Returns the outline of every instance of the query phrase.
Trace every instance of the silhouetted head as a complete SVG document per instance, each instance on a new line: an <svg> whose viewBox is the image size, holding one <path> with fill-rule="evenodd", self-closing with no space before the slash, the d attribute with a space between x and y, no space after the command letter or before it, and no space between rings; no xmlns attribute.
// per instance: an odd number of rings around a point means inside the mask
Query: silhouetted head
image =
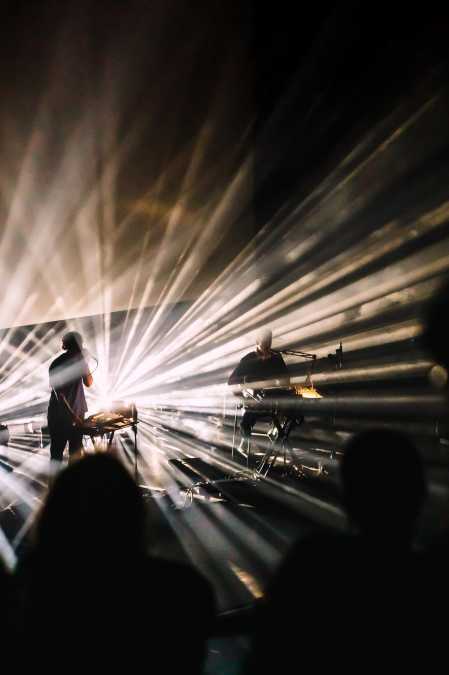
<svg viewBox="0 0 449 675"><path fill-rule="evenodd" d="M4 564L2 559L0 555L0 589L2 592L5 584L5 580L9 577L8 576L5 564Z"/></svg>
<svg viewBox="0 0 449 675"><path fill-rule="evenodd" d="M423 336L423 341L427 349L430 351L437 363L442 364L449 371L449 330L448 326L449 306L449 282L446 282L436 294L431 302L426 314L425 319L426 324Z"/></svg>
<svg viewBox="0 0 449 675"><path fill-rule="evenodd" d="M361 533L378 538L396 539L397 543L410 541L414 525L422 507L426 491L422 462L416 448L407 436L398 432L386 430L374 430L357 435L351 439L345 449L341 465L343 496L348 515L359 528Z"/></svg>
<svg viewBox="0 0 449 675"><path fill-rule="evenodd" d="M36 552L56 564L58 560L81 561L88 564L92 560L100 560L110 564L114 561L140 554L143 550L144 542L145 514L144 505L139 490L128 472L118 460L107 454L95 454L82 459L72 464L58 475L48 497L38 522L36 532Z"/></svg>
<svg viewBox="0 0 449 675"><path fill-rule="evenodd" d="M272 331L268 329L264 329L258 333L256 337L256 351L265 356L270 355L271 351L272 339Z"/></svg>
<svg viewBox="0 0 449 675"><path fill-rule="evenodd" d="M62 349L69 352L81 352L83 348L83 339L80 333L75 331L70 331L63 336L62 341Z"/></svg>

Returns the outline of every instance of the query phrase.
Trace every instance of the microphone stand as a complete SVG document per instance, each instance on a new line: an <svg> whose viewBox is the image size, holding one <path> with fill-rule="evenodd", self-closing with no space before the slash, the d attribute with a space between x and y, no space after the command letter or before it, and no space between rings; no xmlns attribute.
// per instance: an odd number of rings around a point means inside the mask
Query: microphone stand
<svg viewBox="0 0 449 675"><path fill-rule="evenodd" d="M138 415L136 405L132 404L133 423L132 427L134 434L134 448L135 458L134 456L135 463L134 467L135 475L135 481L138 485L138 457L137 434Z"/></svg>
<svg viewBox="0 0 449 675"><path fill-rule="evenodd" d="M312 361L310 371L310 375L313 368L313 365L317 358L317 355L310 353L297 350L270 350L276 353L298 356ZM340 341L339 347L335 349L335 354L328 354L328 358L331 360L335 360L336 368L340 370L343 366L343 348L342 341Z"/></svg>
<svg viewBox="0 0 449 675"><path fill-rule="evenodd" d="M317 356L318 355L306 352L294 350L277 350L277 353L281 353L282 354L298 356L309 359L314 360L316 360Z"/></svg>
<svg viewBox="0 0 449 675"><path fill-rule="evenodd" d="M278 350L277 353L296 356L306 359L310 360L311 362L309 369L308 376L307 374L306 385L307 383L307 379L310 379L310 383L313 387L311 380L314 364L318 355L298 350L286 350Z"/></svg>
<svg viewBox="0 0 449 675"><path fill-rule="evenodd" d="M339 347L335 349L335 354L328 354L327 358L331 360L331 361L335 360L335 365L336 369L342 369L343 367L343 348L342 341L340 341L340 343Z"/></svg>

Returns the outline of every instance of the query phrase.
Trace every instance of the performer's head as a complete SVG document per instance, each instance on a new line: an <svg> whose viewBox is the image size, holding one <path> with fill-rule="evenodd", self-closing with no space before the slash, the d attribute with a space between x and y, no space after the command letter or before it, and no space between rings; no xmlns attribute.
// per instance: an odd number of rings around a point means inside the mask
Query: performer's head
<svg viewBox="0 0 449 675"><path fill-rule="evenodd" d="M71 353L78 352L82 352L83 346L83 339L80 333L74 331L70 331L63 336L62 341L62 349Z"/></svg>
<svg viewBox="0 0 449 675"><path fill-rule="evenodd" d="M430 303L426 308L425 323L425 329L423 335L423 344L430 352L437 363L442 365L449 371L449 331L445 321L449 308L449 278L446 278L445 283L441 286L432 299Z"/></svg>
<svg viewBox="0 0 449 675"><path fill-rule="evenodd" d="M361 533L379 540L388 538L395 546L410 543L415 524L423 506L427 490L421 457L411 439L405 434L397 431L384 429L372 429L353 436L346 445L342 461L340 466L343 494L343 501L350 519L357 525ZM378 470L383 466L385 470Z"/></svg>
<svg viewBox="0 0 449 675"><path fill-rule="evenodd" d="M256 339L256 351L263 356L268 357L271 353L272 335L272 331L269 329L263 329L257 334Z"/></svg>

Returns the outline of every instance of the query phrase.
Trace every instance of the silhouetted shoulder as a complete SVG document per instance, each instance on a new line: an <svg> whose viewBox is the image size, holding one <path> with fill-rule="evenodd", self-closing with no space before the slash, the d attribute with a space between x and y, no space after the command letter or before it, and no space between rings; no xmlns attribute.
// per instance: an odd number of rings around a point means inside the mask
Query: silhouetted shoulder
<svg viewBox="0 0 449 675"><path fill-rule="evenodd" d="M318 533L310 535L299 540L292 546L279 568L267 590L268 596L282 595L291 593L292 581L299 575L317 575L321 573L341 571L345 569L348 561L354 561L354 556L361 555L360 539L346 534Z"/></svg>
<svg viewBox="0 0 449 675"><path fill-rule="evenodd" d="M253 351L243 356L240 362L241 363L250 361L254 360L258 358L257 353L258 352Z"/></svg>
<svg viewBox="0 0 449 675"><path fill-rule="evenodd" d="M67 354L65 353L56 358L52 361L49 367L50 370L53 370L57 368L62 367L66 364L67 360Z"/></svg>

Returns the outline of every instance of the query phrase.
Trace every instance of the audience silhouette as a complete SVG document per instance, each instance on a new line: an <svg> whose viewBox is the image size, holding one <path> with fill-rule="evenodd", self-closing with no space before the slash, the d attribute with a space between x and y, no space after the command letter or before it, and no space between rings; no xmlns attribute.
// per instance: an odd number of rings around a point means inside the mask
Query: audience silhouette
<svg viewBox="0 0 449 675"><path fill-rule="evenodd" d="M416 632L422 600L419 588L419 565L411 549L414 524L422 506L425 495L425 484L421 460L414 446L406 436L397 432L374 430L354 437L346 447L341 464L342 502L345 506L354 531L349 534L315 534L297 542L281 565L269 588L256 623L252 654L248 666L248 672L292 671L308 667L358 669L366 667L384 667L385 663L404 665L407 653L398 628L406 631L408 641Z"/></svg>
<svg viewBox="0 0 449 675"><path fill-rule="evenodd" d="M427 308L424 318L425 327L423 335L423 341L424 345L430 352L437 362L449 370L449 332L447 320L449 309L449 280L447 279L432 299Z"/></svg>
<svg viewBox="0 0 449 675"><path fill-rule="evenodd" d="M440 608L446 607L449 600L449 585L447 579L447 572L449 561L449 488L446 482L445 498L446 502L446 514L443 521L446 525L432 543L423 556L423 570L422 575L426 585L426 592L425 623L423 627L423 639L436 660L440 657L445 659L446 629L445 623L441 618ZM423 343L438 364L443 366L449 373L449 332L447 319L449 311L449 280L448 277L433 298L427 309L425 319L425 329L423 335ZM446 396L449 414L448 390L446 382ZM446 431L447 429L448 415L446 415ZM447 439L447 431L443 435Z"/></svg>
<svg viewBox="0 0 449 675"><path fill-rule="evenodd" d="M51 669L59 669L65 665L94 668L152 666L162 663L167 671L199 672L204 655L206 638L214 616L214 601L208 584L198 573L186 566L146 556L146 512L138 487L120 462L107 454L85 457L65 469L57 477L38 520L31 554L17 572L21 589L19 627L23 640L28 646L24 658L29 667L43 649L47 653Z"/></svg>
<svg viewBox="0 0 449 675"><path fill-rule="evenodd" d="M414 445L406 435L392 430L373 430L354 436L346 446L341 466L343 501L348 516L364 540L376 553L382 555L388 550L389 558L393 553L409 552L417 517L421 511L426 493L426 489L422 461Z"/></svg>
<svg viewBox="0 0 449 675"><path fill-rule="evenodd" d="M2 636L5 644L11 644L13 637L13 617L12 612L13 608L12 604L13 600L12 593L12 581L11 577L0 556L0 633Z"/></svg>

